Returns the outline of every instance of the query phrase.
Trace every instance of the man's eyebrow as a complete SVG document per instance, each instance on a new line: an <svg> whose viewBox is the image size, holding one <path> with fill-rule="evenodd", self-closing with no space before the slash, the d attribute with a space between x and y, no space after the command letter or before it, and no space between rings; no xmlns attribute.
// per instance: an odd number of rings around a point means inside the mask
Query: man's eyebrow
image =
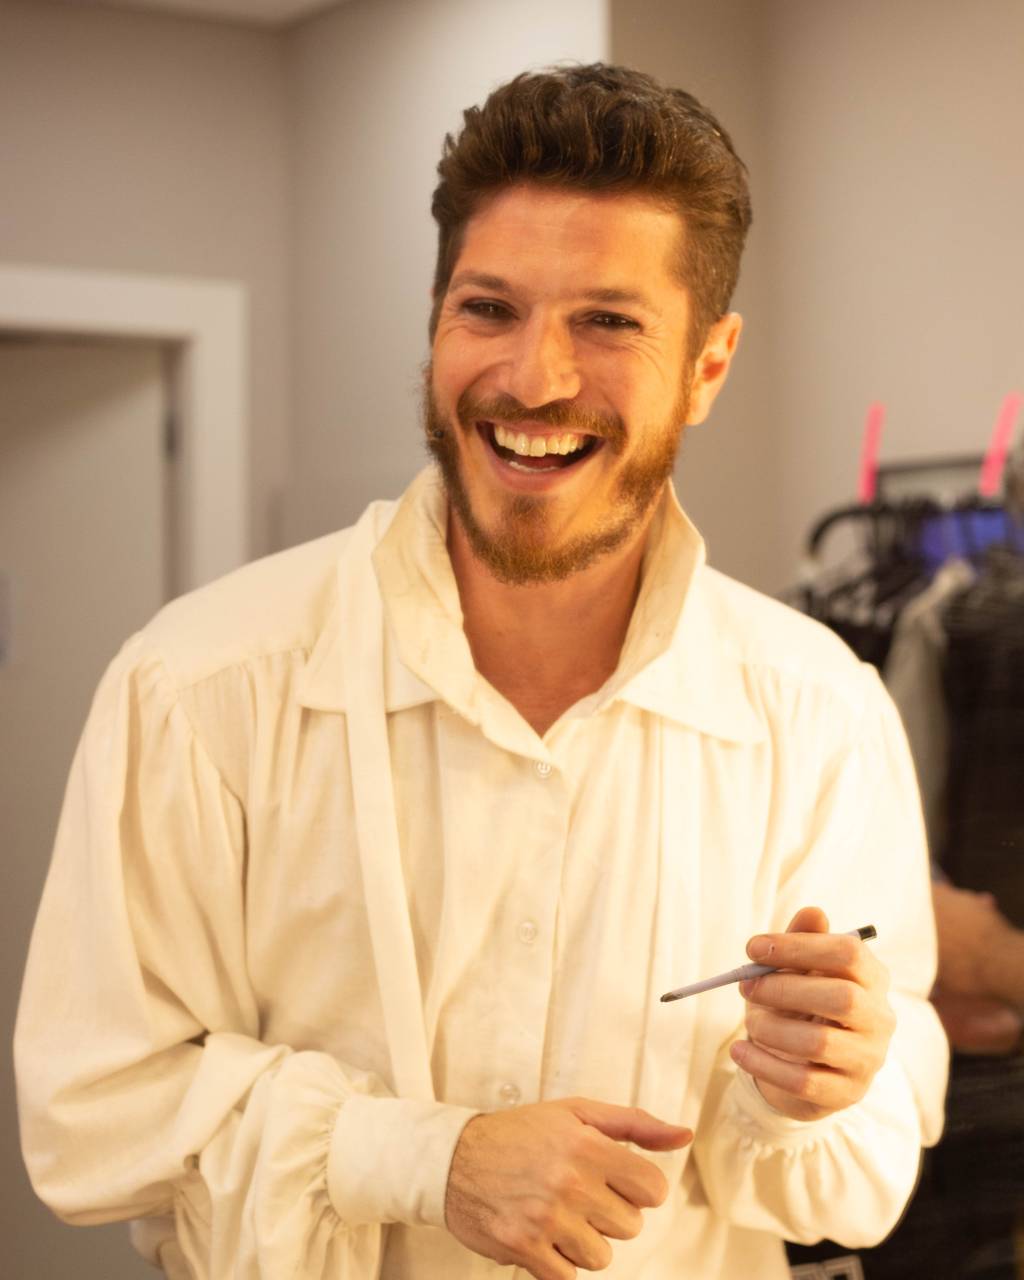
<svg viewBox="0 0 1024 1280"><path fill-rule="evenodd" d="M637 291L614 288L602 288L587 291L582 295L586 300L610 304L635 305L654 310L652 302L643 294Z"/></svg>
<svg viewBox="0 0 1024 1280"><path fill-rule="evenodd" d="M597 303L640 306L650 310L655 310L653 303L643 294L638 291L609 287L584 290L578 295L581 300ZM480 272L466 271L459 273L452 278L449 288L453 290L468 286L489 290L500 293L511 293L514 287L503 277Z"/></svg>
<svg viewBox="0 0 1024 1280"><path fill-rule="evenodd" d="M508 281L501 277L484 273L466 271L458 274L452 278L449 288L453 290L465 286L470 286L500 292L510 292L512 287Z"/></svg>

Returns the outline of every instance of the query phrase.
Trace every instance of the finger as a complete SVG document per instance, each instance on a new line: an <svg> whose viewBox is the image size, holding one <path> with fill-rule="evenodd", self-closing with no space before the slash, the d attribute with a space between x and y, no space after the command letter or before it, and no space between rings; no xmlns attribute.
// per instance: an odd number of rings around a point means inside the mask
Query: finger
<svg viewBox="0 0 1024 1280"><path fill-rule="evenodd" d="M555 1243L556 1251L574 1265L590 1271L598 1271L606 1269L612 1261L613 1255L611 1247L607 1240L586 1222L580 1222L564 1232Z"/></svg>
<svg viewBox="0 0 1024 1280"><path fill-rule="evenodd" d="M874 1042L855 1032L825 1022L796 1019L762 1008L753 1007L749 1012L746 1023L749 1040L756 1045L788 1060L822 1065L851 1074L860 1074L875 1066L878 1057Z"/></svg>
<svg viewBox="0 0 1024 1280"><path fill-rule="evenodd" d="M860 938L846 934L811 932L757 935L749 940L747 951L752 959L780 968L822 973L848 978L865 987L888 987L888 971Z"/></svg>
<svg viewBox="0 0 1024 1280"><path fill-rule="evenodd" d="M661 1151L676 1149L685 1145L693 1139L692 1130L662 1121L640 1108L625 1107L587 1099L569 1099L569 1105L578 1118L617 1142L630 1142L645 1149Z"/></svg>
<svg viewBox="0 0 1024 1280"><path fill-rule="evenodd" d="M607 1188L604 1196L598 1197L587 1212L588 1222L602 1235L613 1239L626 1240L635 1238L640 1232L643 1226L643 1216L639 1208L615 1192L611 1188Z"/></svg>
<svg viewBox="0 0 1024 1280"><path fill-rule="evenodd" d="M566 1258L554 1246L547 1246L535 1258L518 1262L535 1280L576 1280L577 1274L576 1266Z"/></svg>
<svg viewBox="0 0 1024 1280"><path fill-rule="evenodd" d="M668 1193L668 1183L663 1173L648 1160L624 1148L615 1148L614 1159L609 1162L605 1172L607 1186L621 1198L637 1208L654 1208L664 1203Z"/></svg>
<svg viewBox="0 0 1024 1280"><path fill-rule="evenodd" d="M828 918L823 910L817 907L807 907L799 909L789 923L786 932L828 933L829 928Z"/></svg>
<svg viewBox="0 0 1024 1280"><path fill-rule="evenodd" d="M740 985L741 994L752 1005L763 1006L787 1013L827 1019L851 1030L873 1031L881 1019L878 1004L869 997L862 986L849 980L796 972L779 972L744 981Z"/></svg>
<svg viewBox="0 0 1024 1280"><path fill-rule="evenodd" d="M844 1073L817 1064L793 1062L780 1058L748 1041L737 1041L730 1047L730 1054L740 1067L757 1081L772 1085L802 1102L828 1110L842 1109L859 1100L867 1089L865 1083Z"/></svg>

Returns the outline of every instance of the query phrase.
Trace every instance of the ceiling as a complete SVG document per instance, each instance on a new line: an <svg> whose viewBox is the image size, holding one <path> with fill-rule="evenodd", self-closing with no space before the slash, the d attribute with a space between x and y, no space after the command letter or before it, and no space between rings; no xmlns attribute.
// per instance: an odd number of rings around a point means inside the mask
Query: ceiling
<svg viewBox="0 0 1024 1280"><path fill-rule="evenodd" d="M232 20L269 27L284 27L326 9L337 7L346 0L69 0L79 8L92 4L97 7L154 10L194 17L222 20Z"/></svg>

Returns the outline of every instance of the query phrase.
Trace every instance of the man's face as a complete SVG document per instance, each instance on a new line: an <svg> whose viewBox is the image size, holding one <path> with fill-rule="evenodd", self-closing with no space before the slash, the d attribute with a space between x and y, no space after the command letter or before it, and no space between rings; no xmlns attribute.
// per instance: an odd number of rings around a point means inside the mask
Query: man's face
<svg viewBox="0 0 1024 1280"><path fill-rule="evenodd" d="M454 510L477 554L501 580L519 583L560 580L629 541L645 527L644 518L670 475L683 426L689 421L695 366L687 357L690 299L673 271L683 232L679 216L637 196L600 196L521 185L501 192L471 219L439 315L425 395L425 422L429 446L440 462Z"/></svg>

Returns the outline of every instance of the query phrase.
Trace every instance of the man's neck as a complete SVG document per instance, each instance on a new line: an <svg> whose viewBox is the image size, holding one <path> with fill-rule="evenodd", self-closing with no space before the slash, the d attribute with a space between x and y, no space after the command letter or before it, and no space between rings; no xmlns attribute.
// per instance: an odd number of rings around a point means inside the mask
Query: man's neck
<svg viewBox="0 0 1024 1280"><path fill-rule="evenodd" d="M642 563L650 517L629 543L562 581L524 586L501 583L475 555L455 514L449 513L448 549L460 596L465 631L477 671L510 702L541 737L571 705L601 687L617 667L639 589Z"/></svg>

